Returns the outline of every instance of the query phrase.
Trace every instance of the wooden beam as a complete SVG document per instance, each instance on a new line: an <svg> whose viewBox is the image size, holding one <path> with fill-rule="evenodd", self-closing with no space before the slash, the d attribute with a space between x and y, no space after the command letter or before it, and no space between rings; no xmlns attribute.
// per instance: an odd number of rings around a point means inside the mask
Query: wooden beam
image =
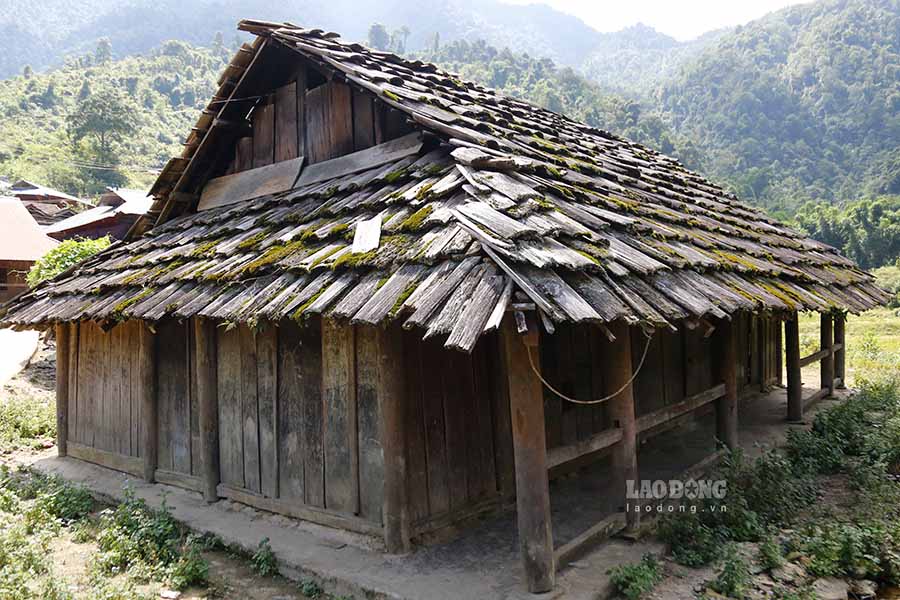
<svg viewBox="0 0 900 600"><path fill-rule="evenodd" d="M210 503L218 500L217 486L220 482L218 412L216 327L214 322L201 318L193 318L194 334L194 352L196 368L196 384L199 428L200 464L201 468L200 481L204 500Z"/></svg>
<svg viewBox="0 0 900 600"><path fill-rule="evenodd" d="M378 401L380 405L381 427L381 441L384 459L384 489L383 512L384 538L387 551L391 553L402 553L410 551L410 519L406 461L406 439L404 425L404 416L406 408L402 331L398 325L384 328L376 328L376 342L378 350Z"/></svg>
<svg viewBox="0 0 900 600"><path fill-rule="evenodd" d="M724 383L724 393L718 400L716 406L717 438L729 448L734 449L738 447L738 392L737 369L737 338L734 324L730 321L723 321L719 326L719 377ZM760 362L762 366L761 371L764 375L761 386L765 386L768 373L766 366L769 362L765 360L766 353L762 352ZM760 331L766 331L767 323L763 321ZM766 334L761 341L768 342L768 338ZM760 343L761 348L768 345Z"/></svg>
<svg viewBox="0 0 900 600"><path fill-rule="evenodd" d="M803 417L802 384L800 359L798 315L794 312L791 319L785 321L785 357L787 368L787 417L789 421L801 421Z"/></svg>
<svg viewBox="0 0 900 600"><path fill-rule="evenodd" d="M844 314L839 314L834 317L834 346L835 351L834 356L834 375L836 382L835 386L839 389L845 389L846 385L846 372L845 368L846 354L846 338L845 331L846 319Z"/></svg>
<svg viewBox="0 0 900 600"><path fill-rule="evenodd" d="M820 388L828 390L828 396L833 395L834 391L834 370L835 364L833 350L833 322L831 313L822 313L820 319L820 346L823 350L827 351L827 355L820 360Z"/></svg>
<svg viewBox="0 0 900 600"><path fill-rule="evenodd" d="M66 323L56 324L56 390L57 446L58 456L63 457L67 456L68 422L70 378L69 367L70 363L69 359L71 342L70 332L73 327Z"/></svg>
<svg viewBox="0 0 900 600"><path fill-rule="evenodd" d="M633 374L632 364L630 328L626 322L619 320L609 325L611 330L616 339L614 343L607 345L609 352L608 356L602 357L602 379L606 387L606 394L622 389L620 393L608 401L609 416L614 426L621 428L623 436L621 442L615 449L613 455L613 463L616 476L614 485L619 485L619 491L624 497L626 480L637 481L638 475L636 452L637 432L633 386L629 381ZM636 529L639 524L640 512L631 511L626 514L628 529Z"/></svg>
<svg viewBox="0 0 900 600"><path fill-rule="evenodd" d="M145 476L144 463L141 458L137 457L127 456L87 446L74 442L68 442L68 457L74 458L133 475L137 477Z"/></svg>
<svg viewBox="0 0 900 600"><path fill-rule="evenodd" d="M555 553L557 566L561 568L579 557L590 548L609 539L626 528L625 516L621 513L617 513L607 517L591 527L586 531L560 547Z"/></svg>
<svg viewBox="0 0 900 600"><path fill-rule="evenodd" d="M800 367L803 368L807 366L816 362L820 362L824 358L828 356L832 353L830 348L823 348L813 353L803 357L799 361Z"/></svg>
<svg viewBox="0 0 900 600"><path fill-rule="evenodd" d="M643 415L635 420L638 433L646 431L696 410L713 401L720 399L726 395L726 385L722 383L687 398L682 401Z"/></svg>
<svg viewBox="0 0 900 600"><path fill-rule="evenodd" d="M524 335L517 334L515 320L509 315L504 318L501 328L502 346L505 360L509 393L515 468L518 529L520 548L528 591L538 593L551 591L555 584L555 573L545 432L542 384L531 368L530 362L539 363L537 323L530 324L528 333ZM534 358L529 359L529 351Z"/></svg>
<svg viewBox="0 0 900 600"><path fill-rule="evenodd" d="M614 445L620 442L622 438L622 430L619 428L611 428L593 435L593 436L569 445L555 447L548 451L548 468L552 469L560 466L580 458L594 453Z"/></svg>
<svg viewBox="0 0 900 600"><path fill-rule="evenodd" d="M154 482L158 459L158 400L156 390L156 359L154 341L154 335L146 324L140 323L138 330L138 371L137 392L140 396L142 411L141 417L143 449L143 476L146 482Z"/></svg>

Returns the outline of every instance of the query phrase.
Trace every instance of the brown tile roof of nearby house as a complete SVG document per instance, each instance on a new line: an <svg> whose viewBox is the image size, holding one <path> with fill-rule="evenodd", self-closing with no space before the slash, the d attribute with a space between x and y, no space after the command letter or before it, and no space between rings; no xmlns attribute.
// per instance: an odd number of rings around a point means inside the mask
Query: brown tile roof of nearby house
<svg viewBox="0 0 900 600"><path fill-rule="evenodd" d="M40 258L48 251L56 246L57 242L43 233L37 223L22 203L17 198L0 197L0 261L34 261Z"/></svg>
<svg viewBox="0 0 900 600"><path fill-rule="evenodd" d="M144 191L124 190L111 190L110 193L115 193L118 200L117 205L105 204L77 213L64 219L48 225L44 231L49 234L69 231L114 218L120 214L135 216L145 214L152 204L152 198L148 197Z"/></svg>
<svg viewBox="0 0 900 600"><path fill-rule="evenodd" d="M223 320L249 322L320 314L364 324L396 319L431 336L446 337L446 346L469 351L482 332L492 329L518 291L551 321L605 322L621 318L653 328L708 317L724 317L738 310L865 310L887 299L869 275L831 248L785 226L665 156L634 143L454 77L432 65L342 42L333 34L283 25L244 21L241 28L293 49L329 72L407 114L427 135L403 157L304 185L303 173L296 189L163 222L132 243L116 245L69 274L39 288L6 307L3 323L36 327L63 320L183 317L200 315ZM153 189L158 198L153 214L163 213L169 192L199 145L192 143L182 158L171 161ZM376 237L378 246L364 245L369 233ZM225 82L216 97L228 96Z"/></svg>

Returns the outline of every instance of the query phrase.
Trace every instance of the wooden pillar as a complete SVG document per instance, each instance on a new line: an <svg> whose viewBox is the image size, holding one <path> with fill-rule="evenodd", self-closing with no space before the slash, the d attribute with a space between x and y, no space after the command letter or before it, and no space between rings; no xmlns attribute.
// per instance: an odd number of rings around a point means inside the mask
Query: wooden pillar
<svg viewBox="0 0 900 600"><path fill-rule="evenodd" d="M781 387L784 383L784 379L783 372L784 368L783 345L783 333L782 322L779 317L775 317L775 325L774 329L775 333L776 372L777 378L777 384Z"/></svg>
<svg viewBox="0 0 900 600"><path fill-rule="evenodd" d="M214 322L199 317L193 319L194 335L194 353L196 366L198 415L200 440L201 487L204 499L211 504L219 499L217 487L220 482L219 454L217 364L216 326Z"/></svg>
<svg viewBox="0 0 900 600"><path fill-rule="evenodd" d="M403 372L405 363L403 353L402 332L398 325L385 328L377 328L376 333L378 352L378 401L380 405L381 435L384 463L384 484L383 517L385 546L389 553L404 553L410 551L409 500L407 485L406 442L406 432L404 428L404 417L406 406Z"/></svg>
<svg viewBox="0 0 900 600"><path fill-rule="evenodd" d="M801 421L803 417L802 384L800 363L799 332L798 315L795 311L785 323L785 357L787 368L787 417L789 421Z"/></svg>
<svg viewBox="0 0 900 600"><path fill-rule="evenodd" d="M834 384L835 362L833 350L833 322L831 313L822 313L820 319L820 349L825 349L830 350L828 354L820 360L820 371L821 389L827 389L829 396L834 394Z"/></svg>
<svg viewBox="0 0 900 600"><path fill-rule="evenodd" d="M737 364L737 343L734 323L729 321L723 321L718 325L719 333L719 376L725 386L725 395L718 399L716 406L717 430L717 438L729 448L734 449L738 447L738 397Z"/></svg>
<svg viewBox="0 0 900 600"><path fill-rule="evenodd" d="M539 368L539 355L537 323L529 320L529 331L523 335L518 334L514 319L507 315L501 329L509 392L515 469L518 528L521 553L528 590L533 593L549 592L555 585L555 563L551 522L542 384L530 367L529 350L536 368Z"/></svg>
<svg viewBox="0 0 900 600"><path fill-rule="evenodd" d="M637 447L637 431L635 419L635 405L632 384L625 385L633 375L630 332L628 324L620 320L608 325L617 340L607 346L609 354L602 358L602 378L606 387L605 393L609 394L625 386L622 392L609 400L609 417L614 425L622 429L622 440L613 450L613 466L616 477L613 485L619 487L617 493L625 494L625 482L629 480L637 482L638 474L636 453ZM635 529L639 524L640 514L638 510L632 510L626 513L626 522L629 529Z"/></svg>
<svg viewBox="0 0 900 600"><path fill-rule="evenodd" d="M844 314L839 314L834 316L834 341L835 345L840 344L840 348L834 353L834 374L836 381L836 388L845 390L846 384L845 380L846 376L845 366L846 354L846 337L845 332L846 318Z"/></svg>
<svg viewBox="0 0 900 600"><path fill-rule="evenodd" d="M158 405L156 389L156 363L154 335L146 324L139 322L138 333L138 392L141 398L142 413L141 417L143 449L144 479L148 482L154 482L158 459Z"/></svg>
<svg viewBox="0 0 900 600"><path fill-rule="evenodd" d="M58 456L63 457L67 456L69 397L69 380L70 376L69 367L70 363L69 358L72 343L71 334L73 327L64 323L55 326L56 341L56 404L57 444Z"/></svg>

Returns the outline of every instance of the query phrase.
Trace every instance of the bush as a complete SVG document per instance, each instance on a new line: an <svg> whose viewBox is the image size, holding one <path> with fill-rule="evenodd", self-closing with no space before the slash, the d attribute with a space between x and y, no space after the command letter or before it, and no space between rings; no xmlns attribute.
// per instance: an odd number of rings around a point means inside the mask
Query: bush
<svg viewBox="0 0 900 600"><path fill-rule="evenodd" d="M263 538L251 558L251 562L252 566L256 572L263 576L273 575L278 572L277 561L271 548L268 538Z"/></svg>
<svg viewBox="0 0 900 600"><path fill-rule="evenodd" d="M25 447L33 447L45 439L55 437L56 431L56 421L55 408L52 403L42 398L31 397L11 392L0 402L0 451L10 451Z"/></svg>
<svg viewBox="0 0 900 600"><path fill-rule="evenodd" d="M721 594L735 598L743 598L744 594L750 583L750 573L745 560L738 552L735 544L728 544L725 550L725 557L721 568L716 578L711 584L712 589Z"/></svg>
<svg viewBox="0 0 900 600"><path fill-rule="evenodd" d="M109 236L96 239L84 239L84 238L65 240L46 254L34 264L27 275L26 279L29 286L33 287L46 280L54 277L86 259L110 246L111 242Z"/></svg>
<svg viewBox="0 0 900 600"><path fill-rule="evenodd" d="M617 592L630 600L635 600L649 592L661 581L662 577L660 566L656 558L651 554L645 554L639 563L616 566L609 571L611 581Z"/></svg>
<svg viewBox="0 0 900 600"><path fill-rule="evenodd" d="M759 548L758 563L766 570L771 570L779 567L784 564L784 558L782 554L782 549L780 545L773 536L769 535L760 544Z"/></svg>

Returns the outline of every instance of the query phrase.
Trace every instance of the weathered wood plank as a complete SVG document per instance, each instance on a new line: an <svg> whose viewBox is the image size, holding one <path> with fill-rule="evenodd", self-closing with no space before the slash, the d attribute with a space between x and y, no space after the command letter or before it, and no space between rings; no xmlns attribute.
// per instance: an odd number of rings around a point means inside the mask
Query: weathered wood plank
<svg viewBox="0 0 900 600"><path fill-rule="evenodd" d="M77 441L78 437L79 380L80 326L79 322L69 323L70 331L68 361L68 370L69 374L68 379L68 427L66 431L67 439ZM134 432L134 426L132 423L132 435Z"/></svg>
<svg viewBox="0 0 900 600"><path fill-rule="evenodd" d="M325 408L324 416L325 500L326 508L344 513L357 514L359 510L359 481L357 417L355 381L355 340L354 329L326 319L322 325L322 394Z"/></svg>
<svg viewBox="0 0 900 600"><path fill-rule="evenodd" d="M633 373L631 358L631 333L629 325L621 320L610 324L610 329L617 340L606 347L607 353L602 362L604 383L607 387L606 394L619 393L608 401L610 418L614 426L622 429L622 440L615 448L613 455L613 463L616 484L619 490L625 491L624 481L638 479L636 444L638 427L635 418L635 405L632 386L629 381ZM636 511L629 511L626 515L628 527L632 529L638 527L640 514Z"/></svg>
<svg viewBox="0 0 900 600"><path fill-rule="evenodd" d="M70 370L71 339L72 325L66 324L58 324L55 329L56 333L56 383L57 455L64 458L67 453L69 411Z"/></svg>
<svg viewBox="0 0 900 600"><path fill-rule="evenodd" d="M471 413L467 383L471 381L471 366L461 359L465 355L441 349L435 358L441 362L442 382L444 397L444 420L446 432L446 451L448 470L448 485L450 505L451 510L463 506L468 503L470 476L467 452L468 447L471 442L469 438L470 429L466 421L467 413ZM468 375L464 372L468 369Z"/></svg>
<svg viewBox="0 0 900 600"><path fill-rule="evenodd" d="M787 418L791 421L801 421L803 417L802 381L800 361L799 330L796 311L789 319L784 321L785 333L785 346L787 373Z"/></svg>
<svg viewBox="0 0 900 600"><path fill-rule="evenodd" d="M486 345L482 343L475 346L471 356L472 372L474 383L472 395L474 405L472 415L475 420L471 428L475 433L476 441L474 458L478 465L476 472L478 476L474 480L476 484L474 497L479 499L483 496L496 495L498 490L494 447L493 402L490 377L488 371L489 365L486 353ZM474 495L470 488L470 497Z"/></svg>
<svg viewBox="0 0 900 600"><path fill-rule="evenodd" d="M272 164L274 160L275 142L275 104L267 103L258 105L254 109L252 115L253 139L253 167L258 168Z"/></svg>
<svg viewBox="0 0 900 600"><path fill-rule="evenodd" d="M297 140L298 156L307 156L306 114L307 72L307 68L305 64L301 63L296 76L296 100L297 114L296 118L297 130Z"/></svg>
<svg viewBox="0 0 900 600"><path fill-rule="evenodd" d="M424 390L421 352L419 352L420 339L413 333L403 332L403 362L405 375L405 398L406 406L403 426L406 433L405 443L407 450L407 487L409 498L409 506L410 520L416 523L429 515L429 501L425 431L426 425L423 410L424 400Z"/></svg>
<svg viewBox="0 0 900 600"><path fill-rule="evenodd" d="M218 328L217 359L217 373L220 469L222 482L234 487L243 488L244 484L242 414L241 395L241 370L240 339L238 329Z"/></svg>
<svg viewBox="0 0 900 600"><path fill-rule="evenodd" d="M137 477L146 477L144 462L142 458L136 457L124 456L117 453L106 451L70 441L68 445L68 456L81 460L133 475Z"/></svg>
<svg viewBox="0 0 900 600"><path fill-rule="evenodd" d="M622 428L612 428L593 435L586 439L577 441L571 444L554 448L549 450L547 460L550 469L563 465L569 462L605 449L619 443L622 439Z"/></svg>
<svg viewBox="0 0 900 600"><path fill-rule="evenodd" d="M834 372L835 368L833 348L834 341L833 330L833 321L831 313L822 313L820 317L820 347L827 351L827 355L822 358L820 362L820 388L828 390L828 396L833 395L834 389Z"/></svg>
<svg viewBox="0 0 900 600"><path fill-rule="evenodd" d="M718 343L719 378L723 383L722 396L718 398L716 406L717 439L724 443L730 449L738 449L738 399L737 376L737 339L734 322L722 321L718 325Z"/></svg>
<svg viewBox="0 0 900 600"><path fill-rule="evenodd" d="M448 464L444 408L443 366L441 348L436 341L421 342L419 349L422 359L423 389L423 405L425 424L425 435L428 475L428 487L430 514L435 515L448 511L450 507L449 473Z"/></svg>
<svg viewBox="0 0 900 600"><path fill-rule="evenodd" d="M334 158L324 159L314 163L310 157L307 165L297 182L298 187L320 182L361 172L394 162L417 153L421 150L422 142L420 134L416 133L404 137L377 145L360 151L338 155Z"/></svg>
<svg viewBox="0 0 900 600"><path fill-rule="evenodd" d="M354 150L358 151L375 145L375 133L373 99L371 94L365 92L353 91L353 116L354 138Z"/></svg>
<svg viewBox="0 0 900 600"><path fill-rule="evenodd" d="M194 328L194 355L196 363L196 385L200 435L199 454L199 461L201 469L202 492L206 502L215 502L218 498L216 486L220 483L219 462L219 435L216 336L215 324L207 319L195 318L191 320Z"/></svg>
<svg viewBox="0 0 900 600"><path fill-rule="evenodd" d="M508 385L505 360L503 360L499 346L499 334L489 334L482 338L482 342L490 388L490 403L493 414L495 465L497 489L505 497L511 497L515 491L515 476Z"/></svg>
<svg viewBox="0 0 900 600"><path fill-rule="evenodd" d="M381 418L380 405L382 392L380 388L379 369L381 365L378 332L375 327L357 326L355 330L356 346L356 393L358 432L359 464L359 479L360 517L375 522L381 522L385 487L386 459L383 453L381 441ZM386 365L386 368L398 368L402 367L402 357L398 357L401 361L396 365ZM402 427L402 420L394 426ZM392 413L389 417L393 419L396 415ZM398 432L391 431L385 433L394 434Z"/></svg>
<svg viewBox="0 0 900 600"><path fill-rule="evenodd" d="M274 107L275 113L274 134L274 162L280 162L296 158L301 155L298 149L298 129L297 82L292 82L276 89Z"/></svg>
<svg viewBox="0 0 900 600"><path fill-rule="evenodd" d="M799 362L801 368L805 367L814 363L822 361L826 357L831 353L830 349L826 348L819 350L800 359Z"/></svg>
<svg viewBox="0 0 900 600"><path fill-rule="evenodd" d="M278 411L278 350L278 328L271 326L257 334L257 366L259 458L260 462L260 492L267 497L275 498L279 497L279 467L280 459L277 435Z"/></svg>
<svg viewBox="0 0 900 600"><path fill-rule="evenodd" d="M704 391L686 398L682 401L641 416L636 419L637 432L644 432L695 410L724 396L726 392L725 384L719 384Z"/></svg>
<svg viewBox="0 0 900 600"><path fill-rule="evenodd" d="M240 390L241 420L244 479L244 487L260 494L260 451L259 428L258 381L258 362L256 341L256 334L251 328L243 325L238 326L241 370L240 375Z"/></svg>
<svg viewBox="0 0 900 600"><path fill-rule="evenodd" d="M277 398L278 484L279 498L304 503L304 436L303 407L306 400L303 393L308 391L305 379L308 374L306 367L311 363L315 363L320 351L319 347L311 348L302 343L303 338L298 323L291 321L287 321L279 326L278 336L278 385ZM308 400L320 402L321 397Z"/></svg>
<svg viewBox="0 0 900 600"><path fill-rule="evenodd" d="M139 359L137 377L141 385L140 389L142 410L143 466L143 476L145 481L153 482L155 471L157 467L158 444L157 418L158 412L156 386L156 360L154 335L146 325L141 324L138 329L138 345L137 352Z"/></svg>
<svg viewBox="0 0 900 600"><path fill-rule="evenodd" d="M407 462L406 431L404 427L407 399L405 395L402 330L397 326L375 329L375 346L377 350L377 381L379 412L378 433L384 453L379 456L383 475L383 515L385 545L389 552L405 552L410 550L410 519ZM367 419L361 419L360 430L364 430ZM371 472L376 473L378 465L374 464ZM365 457L364 449L361 445L361 459Z"/></svg>
<svg viewBox="0 0 900 600"><path fill-rule="evenodd" d="M353 132L351 91L348 85L333 81L307 91L305 103L306 117L305 129L307 137L308 161L310 165L353 152Z"/></svg>
<svg viewBox="0 0 900 600"><path fill-rule="evenodd" d="M293 188L302 167L304 160L303 156L296 158L215 178L208 181L202 191L197 211L202 211L284 191Z"/></svg>
<svg viewBox="0 0 900 600"><path fill-rule="evenodd" d="M323 387L324 376L322 327L320 319L313 319L300 329L299 343L300 375L303 433L301 449L304 462L304 490L307 505L325 508L324 404L326 399Z"/></svg>
<svg viewBox="0 0 900 600"><path fill-rule="evenodd" d="M561 546L555 552L555 559L557 568L562 568L581 556L592 547L609 539L626 528L625 517L620 513L609 516L592 526L587 530Z"/></svg>
<svg viewBox="0 0 900 600"><path fill-rule="evenodd" d="M834 346L835 350L834 363L834 374L837 389L844 389L846 386L845 377L846 379L846 320L844 314L839 314L834 316Z"/></svg>

